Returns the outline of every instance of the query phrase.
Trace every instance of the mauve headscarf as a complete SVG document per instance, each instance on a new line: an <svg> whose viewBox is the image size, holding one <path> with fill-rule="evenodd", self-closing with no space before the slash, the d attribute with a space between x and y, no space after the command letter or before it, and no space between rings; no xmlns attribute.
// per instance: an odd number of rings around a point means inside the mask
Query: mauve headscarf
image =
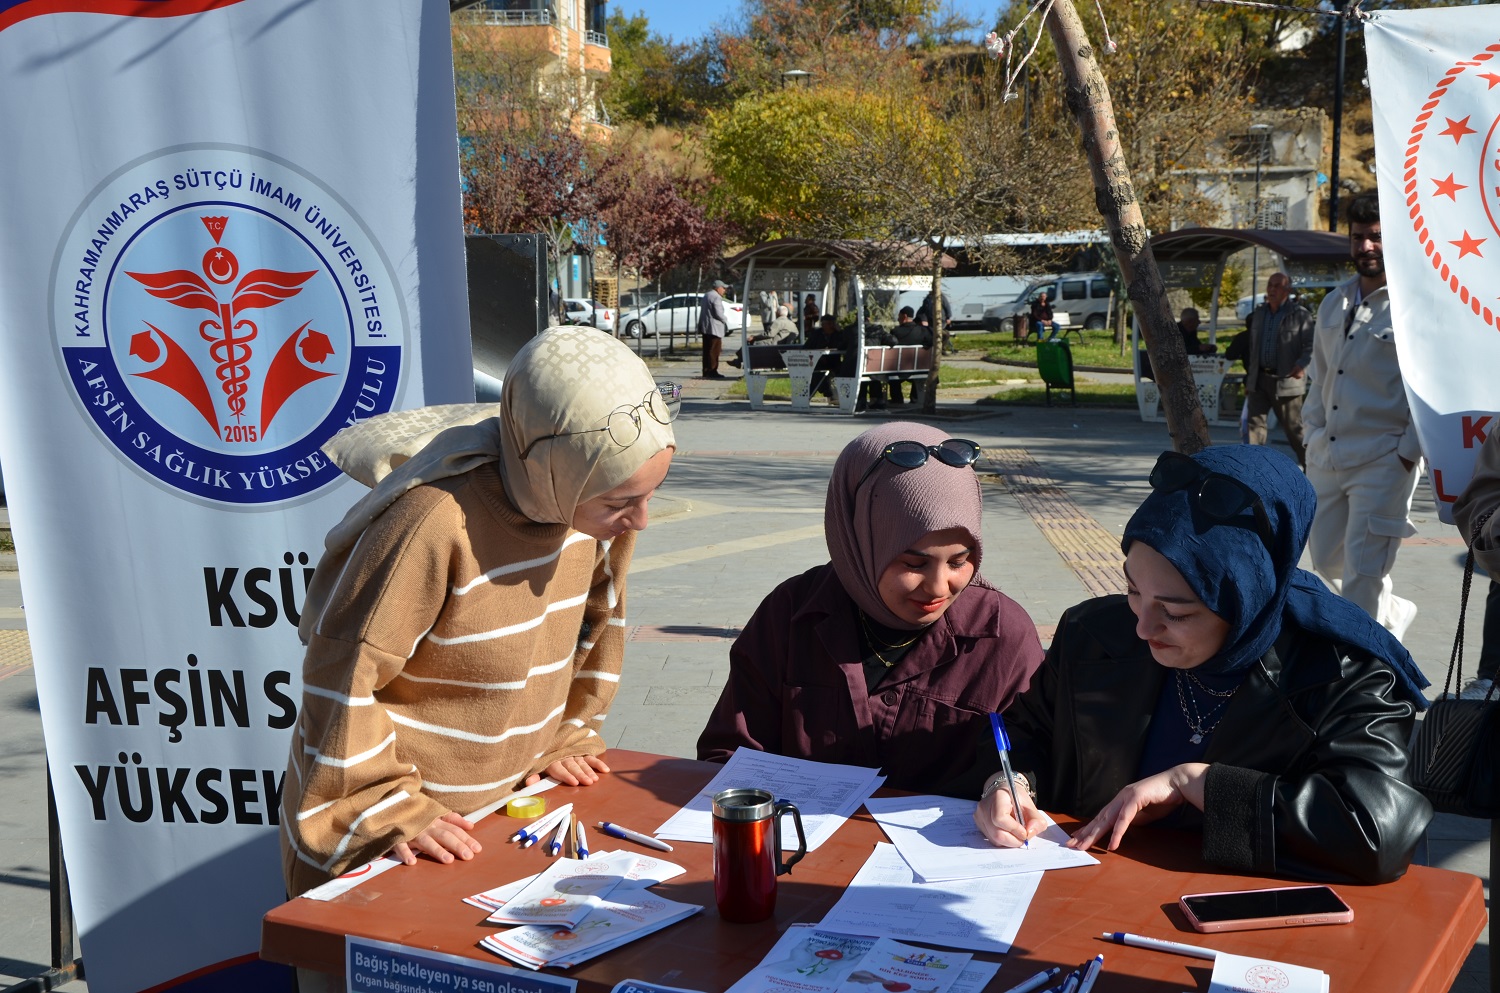
<svg viewBox="0 0 1500 993"><path fill-rule="evenodd" d="M982 507L979 481L972 467L954 468L930 456L923 466L905 470L879 457L886 446L897 441L913 441L932 447L951 437L934 427L912 422L891 422L865 432L846 445L836 461L829 484L825 509L825 536L834 568L845 590L868 617L889 628L913 630L917 627L893 614L882 601L877 586L885 567L924 534L957 527L968 532L976 576L982 556L981 525ZM855 485L877 459L881 463L855 492Z"/></svg>
<svg viewBox="0 0 1500 993"><path fill-rule="evenodd" d="M1258 534L1252 509L1233 520L1219 524L1206 519L1198 505L1196 486L1171 492L1153 491L1127 523L1121 545L1126 554L1134 541L1141 541L1165 557L1178 571L1197 597L1230 626L1224 647L1200 666L1205 674L1241 671L1262 657L1273 644L1288 620L1306 631L1367 652L1391 665L1405 694L1421 709L1427 705L1421 689L1429 683L1404 647L1360 607L1330 591L1318 577L1297 567L1317 505L1313 487L1292 459L1266 446L1229 445L1206 448L1191 457L1205 469L1239 480L1260 497L1272 528L1269 550Z"/></svg>
<svg viewBox="0 0 1500 993"><path fill-rule="evenodd" d="M322 448L343 471L372 488L325 537L325 549L310 586L298 634L306 644L339 574L363 531L406 490L499 460L505 492L517 510L536 523L569 524L578 505L623 484L650 458L675 445L672 428L640 410L641 437L622 449L603 428L614 409L639 404L656 386L648 368L623 342L591 328L567 327L546 331L517 352L507 370L499 404L456 404L394 412L362 421L338 433ZM537 441L524 462L518 455ZM567 436L538 441L552 434Z"/></svg>

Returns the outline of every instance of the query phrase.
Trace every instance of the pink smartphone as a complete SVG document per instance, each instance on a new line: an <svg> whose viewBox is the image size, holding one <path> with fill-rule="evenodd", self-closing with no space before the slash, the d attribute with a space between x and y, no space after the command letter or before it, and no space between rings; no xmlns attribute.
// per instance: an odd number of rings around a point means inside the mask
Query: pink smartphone
<svg viewBox="0 0 1500 993"><path fill-rule="evenodd" d="M1330 887L1322 885L1305 885L1252 890L1182 895L1179 903L1191 926L1198 932L1215 932L1311 925L1340 924L1353 922L1353 911Z"/></svg>

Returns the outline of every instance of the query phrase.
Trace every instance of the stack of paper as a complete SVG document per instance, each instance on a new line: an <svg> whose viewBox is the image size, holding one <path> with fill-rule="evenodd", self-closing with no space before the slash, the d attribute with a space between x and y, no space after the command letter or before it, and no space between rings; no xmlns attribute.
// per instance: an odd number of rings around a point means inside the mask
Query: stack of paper
<svg viewBox="0 0 1500 993"><path fill-rule="evenodd" d="M686 870L679 865L646 855L635 855L635 866L625 874L617 889L645 888L683 874ZM533 875L487 890L464 899L463 903L491 912L498 910L538 877ZM628 854L623 852L598 852L590 855L590 861Z"/></svg>
<svg viewBox="0 0 1500 993"><path fill-rule="evenodd" d="M918 881L930 883L1098 864L1098 860L1087 852L1064 848L1068 835L1054 823L1043 834L1031 839L1026 848L1004 849L993 846L981 833L973 820L975 802L938 796L914 796L866 800L865 806L896 847Z"/></svg>
<svg viewBox="0 0 1500 993"><path fill-rule="evenodd" d="M488 919L495 922L528 925L548 925L573 929L592 913L634 867L635 855L627 853L619 853L613 857L595 860L558 859L500 907Z"/></svg>
<svg viewBox="0 0 1500 993"><path fill-rule="evenodd" d="M790 801L798 807L807 837L807 850L814 851L829 837L885 782L877 770L862 767L821 763L741 747L702 791L654 832L664 839L712 843L712 799L717 792L733 788L758 788L770 792L776 799ZM797 847L796 833L790 819L782 819L782 848L790 851Z"/></svg>
<svg viewBox="0 0 1500 993"><path fill-rule="evenodd" d="M1216 957L1209 993L1255 993L1274 990L1280 993L1328 993L1330 980L1328 975L1320 970L1263 959L1220 952Z"/></svg>
<svg viewBox="0 0 1500 993"><path fill-rule="evenodd" d="M482 938L481 947L531 969L550 967L566 968L671 924L701 910L701 906L668 901L646 891L646 887L684 873L683 867L654 857L621 851L597 853L587 860L558 859L543 872L465 898L464 903L492 912L487 921L523 925Z"/></svg>
<svg viewBox="0 0 1500 993"><path fill-rule="evenodd" d="M997 964L974 962L969 954L933 951L884 939L859 936L806 925L791 925L757 967L731 987L728 993L929 993L979 993L1000 968Z"/></svg>
<svg viewBox="0 0 1500 993"><path fill-rule="evenodd" d="M534 969L547 967L568 968L681 920L701 910L701 906L670 901L639 889L620 891L601 901L577 927L524 926L493 934L481 940L481 946L522 966Z"/></svg>
<svg viewBox="0 0 1500 993"><path fill-rule="evenodd" d="M849 884L838 902L818 925L819 929L933 943L948 947L1008 953L1043 875L1039 872L954 880L938 884L917 882L909 866L892 845L881 843Z"/></svg>

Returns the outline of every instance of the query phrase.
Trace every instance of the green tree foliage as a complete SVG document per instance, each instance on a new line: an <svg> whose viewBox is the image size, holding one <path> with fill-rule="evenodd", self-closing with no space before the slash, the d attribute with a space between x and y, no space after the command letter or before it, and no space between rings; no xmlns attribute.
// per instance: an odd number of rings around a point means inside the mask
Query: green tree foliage
<svg viewBox="0 0 1500 993"><path fill-rule="evenodd" d="M719 70L716 46L709 37L681 44L651 31L646 15L641 10L629 16L617 9L608 14L607 27L612 59L611 73L602 86L601 97L612 121L682 126L699 121L710 108L721 105L725 100L723 88L715 81Z"/></svg>

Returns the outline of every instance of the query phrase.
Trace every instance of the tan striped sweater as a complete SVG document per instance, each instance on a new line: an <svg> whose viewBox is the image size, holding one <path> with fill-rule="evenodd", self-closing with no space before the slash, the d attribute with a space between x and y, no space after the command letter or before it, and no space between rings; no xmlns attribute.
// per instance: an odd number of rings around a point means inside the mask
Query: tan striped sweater
<svg viewBox="0 0 1500 993"><path fill-rule="evenodd" d="M444 812L468 813L499 797L558 758L605 751L599 731L619 681L624 643L624 577L634 545L634 531L606 544L561 525L537 525L516 512L505 496L496 463L414 489L373 522L359 540L308 645L303 672L303 705L294 736L282 804L283 866L289 893L298 894L415 836Z"/></svg>

